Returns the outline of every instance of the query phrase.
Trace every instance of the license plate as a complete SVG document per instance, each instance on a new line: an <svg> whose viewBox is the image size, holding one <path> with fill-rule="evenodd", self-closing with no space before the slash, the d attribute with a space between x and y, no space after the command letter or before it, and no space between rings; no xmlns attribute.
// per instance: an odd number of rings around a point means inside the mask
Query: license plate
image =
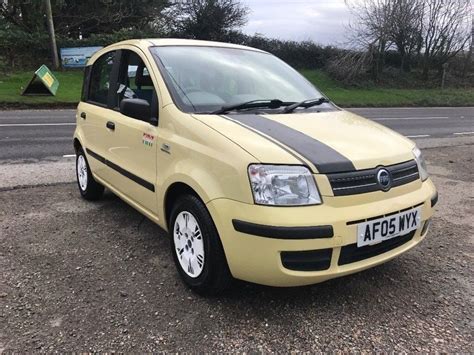
<svg viewBox="0 0 474 355"><path fill-rule="evenodd" d="M358 231L357 246L359 247L374 244L408 233L419 228L421 220L421 211L419 207L399 213L358 224Z"/></svg>

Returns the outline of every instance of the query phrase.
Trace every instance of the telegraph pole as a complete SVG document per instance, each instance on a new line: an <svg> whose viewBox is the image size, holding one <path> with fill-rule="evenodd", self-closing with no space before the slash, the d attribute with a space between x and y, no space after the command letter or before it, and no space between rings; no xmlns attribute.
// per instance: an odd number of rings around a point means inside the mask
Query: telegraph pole
<svg viewBox="0 0 474 355"><path fill-rule="evenodd" d="M54 69L58 69L59 67L59 62L57 50L55 33L52 13L51 2L50 0L44 0L45 2L46 14L48 30L50 41L52 60L53 65Z"/></svg>

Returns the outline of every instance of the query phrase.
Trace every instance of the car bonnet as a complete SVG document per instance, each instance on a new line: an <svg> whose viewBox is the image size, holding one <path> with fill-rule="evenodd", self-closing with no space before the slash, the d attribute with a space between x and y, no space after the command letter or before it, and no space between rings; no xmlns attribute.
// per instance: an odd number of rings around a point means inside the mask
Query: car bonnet
<svg viewBox="0 0 474 355"><path fill-rule="evenodd" d="M283 163L294 164L301 163L310 166L315 173L332 173L365 169L383 165L389 165L413 159L412 149L414 145L411 141L397 133L373 121L358 116L350 112L342 111L317 112L284 114L266 114L238 113L222 115L194 115L199 119L226 136L251 154L263 163Z"/></svg>

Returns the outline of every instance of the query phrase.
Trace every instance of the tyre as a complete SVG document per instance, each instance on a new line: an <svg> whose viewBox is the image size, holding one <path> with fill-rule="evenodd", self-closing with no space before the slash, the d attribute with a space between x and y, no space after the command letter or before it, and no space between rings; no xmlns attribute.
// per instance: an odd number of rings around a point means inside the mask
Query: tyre
<svg viewBox="0 0 474 355"><path fill-rule="evenodd" d="M94 180L86 157L84 152L82 149L78 149L76 156L76 175L79 189L81 196L87 200L96 200L100 199L104 191L104 187L100 184Z"/></svg>
<svg viewBox="0 0 474 355"><path fill-rule="evenodd" d="M185 195L176 202L172 210L169 227L171 235L171 246L173 258L181 278L187 286L196 292L203 295L215 295L228 288L232 279L230 274L220 238L211 217L204 204L195 195Z"/></svg>

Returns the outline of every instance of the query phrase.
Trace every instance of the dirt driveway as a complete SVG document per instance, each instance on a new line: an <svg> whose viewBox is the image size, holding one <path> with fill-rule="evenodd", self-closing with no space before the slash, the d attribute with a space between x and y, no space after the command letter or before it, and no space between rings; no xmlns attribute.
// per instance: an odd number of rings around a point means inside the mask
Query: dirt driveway
<svg viewBox="0 0 474 355"><path fill-rule="evenodd" d="M13 189L0 191L0 351L148 351L290 351L428 351L473 352L473 318L474 200L473 165L474 145L424 150L441 197L430 234L421 245L401 257L379 267L351 276L304 288L279 289L239 283L226 295L209 299L196 296L182 285L172 263L167 238L161 230L110 193L99 203L89 203L81 200L74 184Z"/></svg>

